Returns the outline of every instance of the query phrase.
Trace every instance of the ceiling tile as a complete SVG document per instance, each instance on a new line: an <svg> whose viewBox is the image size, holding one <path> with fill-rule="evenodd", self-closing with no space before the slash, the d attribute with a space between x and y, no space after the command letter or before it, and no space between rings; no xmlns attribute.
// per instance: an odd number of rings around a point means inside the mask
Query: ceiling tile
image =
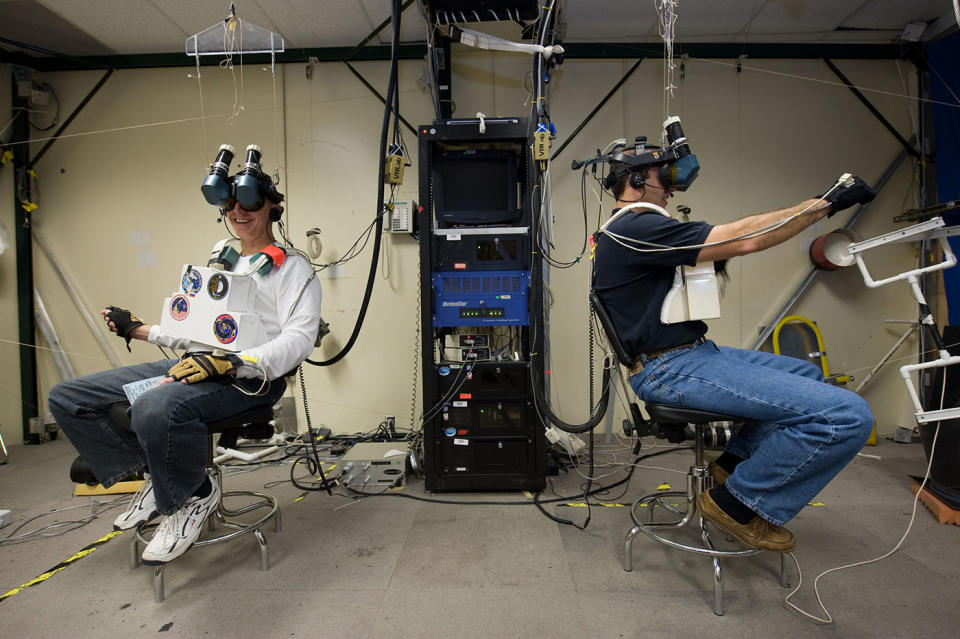
<svg viewBox="0 0 960 639"><path fill-rule="evenodd" d="M223 21L230 4L227 0L0 0L0 34L75 55L183 52L185 39ZM676 42L891 42L908 22L952 18L951 0L680 0L675 28ZM240 19L283 35L287 50L298 48L351 47L359 43L389 16L391 0L235 0ZM654 42L659 40L658 16L652 0L561 0L566 42ZM401 40L408 43L425 41L425 28L416 3L404 11ZM519 39L519 26L506 22L471 23L470 27L511 39ZM390 29L385 27L370 43L383 46L390 41Z"/></svg>

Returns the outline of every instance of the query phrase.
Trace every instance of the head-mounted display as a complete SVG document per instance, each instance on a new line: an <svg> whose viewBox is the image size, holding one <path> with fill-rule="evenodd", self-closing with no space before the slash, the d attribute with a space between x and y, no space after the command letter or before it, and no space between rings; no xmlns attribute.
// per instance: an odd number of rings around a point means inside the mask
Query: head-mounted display
<svg viewBox="0 0 960 639"><path fill-rule="evenodd" d="M201 191L208 203L222 209L230 209L236 201L246 210L256 210L262 207L266 199L277 205L283 201L284 195L278 191L272 179L261 169L261 148L257 145L249 145L246 150L246 162L241 170L233 176L229 176L229 168L234 156L234 150L231 145L225 144L220 146L217 156L201 186Z"/></svg>
<svg viewBox="0 0 960 639"><path fill-rule="evenodd" d="M638 136L633 143L632 153L628 151L627 144L621 140L609 153L600 154L589 160L573 162L571 168L575 170L590 165L613 162L617 163L605 177L603 183L604 189L611 189L620 179L629 174L643 171L654 166L659 166L659 176L663 188L686 191L697 177L700 166L696 156L690 151L689 144L683 132L679 117L673 116L665 121L663 125L667 145L665 149L652 145L646 145L646 136Z"/></svg>

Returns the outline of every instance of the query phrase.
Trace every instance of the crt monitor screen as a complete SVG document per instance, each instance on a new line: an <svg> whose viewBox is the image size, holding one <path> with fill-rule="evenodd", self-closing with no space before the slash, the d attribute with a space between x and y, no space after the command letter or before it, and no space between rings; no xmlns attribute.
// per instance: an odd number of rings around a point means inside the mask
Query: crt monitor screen
<svg viewBox="0 0 960 639"><path fill-rule="evenodd" d="M519 217L517 200L517 161L515 153L508 151L471 149L462 151L444 151L437 154L434 163L435 209L438 220L453 224L480 224L509 222Z"/></svg>

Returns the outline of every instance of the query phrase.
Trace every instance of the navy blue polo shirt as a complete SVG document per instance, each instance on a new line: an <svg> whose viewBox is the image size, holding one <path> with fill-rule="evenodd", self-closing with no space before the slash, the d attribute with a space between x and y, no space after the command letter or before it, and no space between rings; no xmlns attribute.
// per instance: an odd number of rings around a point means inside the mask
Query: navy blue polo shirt
<svg viewBox="0 0 960 639"><path fill-rule="evenodd" d="M686 249L658 252L638 252L622 246L605 233L600 233L594 255L593 286L611 319L615 330L627 352L634 356L690 343L702 337L707 331L706 323L698 320L665 325L660 320L661 307L674 279L675 270L678 265L694 266L700 249ZM608 230L619 235L661 245L677 247L702 244L714 226L701 221L683 223L652 211L630 210L609 224Z"/></svg>

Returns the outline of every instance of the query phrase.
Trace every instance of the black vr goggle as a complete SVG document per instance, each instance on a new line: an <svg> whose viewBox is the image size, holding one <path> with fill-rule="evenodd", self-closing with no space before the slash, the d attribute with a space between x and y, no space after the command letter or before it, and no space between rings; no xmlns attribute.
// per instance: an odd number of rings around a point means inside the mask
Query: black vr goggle
<svg viewBox="0 0 960 639"><path fill-rule="evenodd" d="M608 190L626 175L643 171L654 166L659 166L659 177L663 188L686 192L698 175L700 166L696 156L691 152L678 117L674 116L663 122L668 146L664 149L654 145L647 145L645 136L636 136L633 147L633 153L625 153L627 144L616 144L610 152L585 161L574 161L570 167L575 170L588 165L593 165L615 161L619 163L604 178L602 186Z"/></svg>
<svg viewBox="0 0 960 639"><path fill-rule="evenodd" d="M219 149L217 156L201 186L201 191L208 203L224 210L231 210L236 202L245 210L252 211L262 208L266 199L278 205L283 201L284 195L278 191L271 177L263 172L260 162L261 158L261 148L257 145L249 145L246 150L246 162L241 170L233 176L229 176L230 164L234 156L234 147L224 143Z"/></svg>

